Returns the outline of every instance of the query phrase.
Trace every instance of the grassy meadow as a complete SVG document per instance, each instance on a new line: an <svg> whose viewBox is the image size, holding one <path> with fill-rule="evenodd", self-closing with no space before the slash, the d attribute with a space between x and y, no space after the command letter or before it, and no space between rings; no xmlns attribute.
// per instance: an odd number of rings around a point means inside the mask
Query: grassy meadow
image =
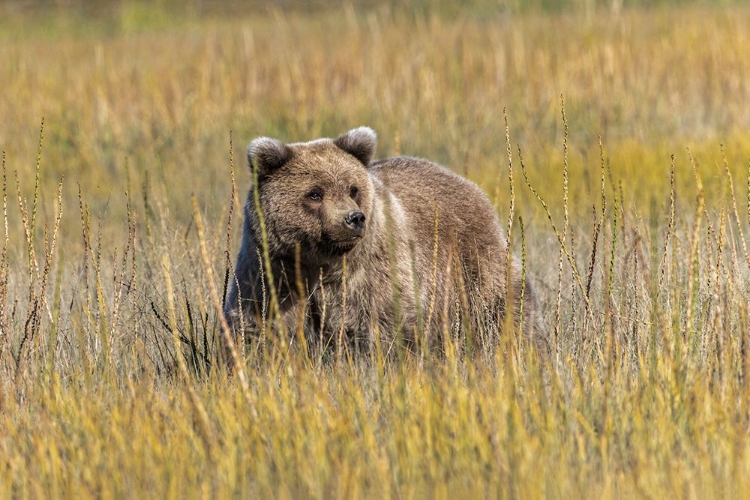
<svg viewBox="0 0 750 500"><path fill-rule="evenodd" d="M750 490L750 120L750 6L740 2L470 2L463 6L415 1L409 4L366 2L334 7L271 9L231 2L212 14L202 2L144 4L130 0L87 9L84 2L0 4L0 137L3 209L0 263L0 498L154 498L450 498L630 498L736 498ZM516 332L507 332L493 360L464 358L449 348L444 359L312 359L282 339L265 352L248 345L243 366L231 377L219 366L220 309L241 233L241 210L251 179L245 160L245 146L259 134L294 141L334 135L365 124L379 132L379 157L405 154L437 160L477 182L490 195L539 296L552 355L540 360Z"/></svg>

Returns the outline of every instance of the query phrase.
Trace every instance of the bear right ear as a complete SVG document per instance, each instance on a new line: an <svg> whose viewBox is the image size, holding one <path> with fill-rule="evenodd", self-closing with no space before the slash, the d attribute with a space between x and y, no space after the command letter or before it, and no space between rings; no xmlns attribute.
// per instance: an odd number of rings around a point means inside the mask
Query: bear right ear
<svg viewBox="0 0 750 500"><path fill-rule="evenodd" d="M359 160L367 167L374 156L377 143L377 137L375 132L368 127L359 127L348 132L340 136L333 141L336 146L350 154Z"/></svg>
<svg viewBox="0 0 750 500"><path fill-rule="evenodd" d="M282 166L292 157L292 151L287 145L276 139L265 137L259 137L252 141L247 150L248 164L251 170L257 167L259 175L265 175Z"/></svg>

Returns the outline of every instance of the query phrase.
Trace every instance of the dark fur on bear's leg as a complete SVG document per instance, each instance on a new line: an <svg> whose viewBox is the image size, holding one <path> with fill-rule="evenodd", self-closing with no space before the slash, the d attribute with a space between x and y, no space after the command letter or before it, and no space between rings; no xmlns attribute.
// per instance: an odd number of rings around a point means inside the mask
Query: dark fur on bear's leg
<svg viewBox="0 0 750 500"><path fill-rule="evenodd" d="M270 283L279 303L280 325L291 342L301 319L307 342L323 349L339 349L342 342L366 351L372 347L377 330L381 347L389 354L393 349L422 347L440 350L444 331L452 331L463 312L475 330L484 330L484 343L494 344L501 333L506 298L524 295L523 322L520 317L520 303L513 306L513 325L521 325L528 336L541 346L545 339L539 334L537 305L530 284L522 282L520 265L509 258L503 231L493 207L483 192L473 183L439 165L420 158L399 157L373 161L377 137L371 129L360 126L335 139L320 139L308 142L287 144L264 136L253 141L248 148L248 164L257 171L258 200L265 223L265 240L271 264L270 276L259 258L263 236L252 186L244 208L243 238L224 314L237 337L244 328L247 337L259 336L263 321L269 322ZM430 345L424 346L414 335L425 335Z"/></svg>

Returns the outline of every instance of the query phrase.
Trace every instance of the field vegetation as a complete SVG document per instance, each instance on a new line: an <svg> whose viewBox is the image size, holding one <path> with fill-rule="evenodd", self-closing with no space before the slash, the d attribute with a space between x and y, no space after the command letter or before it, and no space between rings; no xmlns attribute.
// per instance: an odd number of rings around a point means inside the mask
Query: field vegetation
<svg viewBox="0 0 750 500"><path fill-rule="evenodd" d="M415 1L409 4L366 2L335 6L226 4L216 11L203 2L171 3L5 3L0 6L0 138L3 210L0 262L0 497L118 497L445 498L738 497L750 488L750 256L747 239L750 221L750 8L742 3L569 1L434 3ZM241 231L241 207L252 179L243 155L248 141L261 134L292 141L332 136L362 124L379 132L379 156L405 154L435 159L475 181L489 193L539 296L553 354L540 360L516 332L507 331L493 360L466 358L450 347L444 357L313 359L281 337L266 351L251 345L242 354L246 362L230 377L219 365L220 310Z"/></svg>

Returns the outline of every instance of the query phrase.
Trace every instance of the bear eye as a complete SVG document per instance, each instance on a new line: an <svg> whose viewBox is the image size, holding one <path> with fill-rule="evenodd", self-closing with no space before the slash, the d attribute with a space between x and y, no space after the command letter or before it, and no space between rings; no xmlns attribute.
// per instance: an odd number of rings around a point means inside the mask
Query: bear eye
<svg viewBox="0 0 750 500"><path fill-rule="evenodd" d="M357 187L356 186L352 186L350 189L350 196L351 198L355 198L357 195L359 191Z"/></svg>
<svg viewBox="0 0 750 500"><path fill-rule="evenodd" d="M323 191L320 189L315 188L307 194L307 198L312 201L321 201L323 198Z"/></svg>

